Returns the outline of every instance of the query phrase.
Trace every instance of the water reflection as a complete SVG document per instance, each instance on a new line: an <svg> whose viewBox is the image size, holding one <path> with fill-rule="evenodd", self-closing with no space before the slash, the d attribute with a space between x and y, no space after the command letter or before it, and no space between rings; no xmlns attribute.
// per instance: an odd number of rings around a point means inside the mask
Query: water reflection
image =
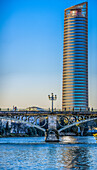
<svg viewBox="0 0 97 170"><path fill-rule="evenodd" d="M77 139L71 136L64 136L60 139L61 143L76 143L77 141Z"/></svg>
<svg viewBox="0 0 97 170"><path fill-rule="evenodd" d="M72 147L74 148L70 147L66 147L68 148L66 150L62 150L61 155L62 153L62 159L60 163L62 164L64 161L64 168L78 168L76 169L81 168L88 168L89 166L89 161L88 157L89 155L87 147L86 150L83 146L82 148L78 147Z"/></svg>
<svg viewBox="0 0 97 170"><path fill-rule="evenodd" d="M82 144L92 144L97 142L95 138L92 136L83 136L85 137L79 136L73 136L75 137L71 136L65 136L60 139L61 141L61 143L70 144L77 144L75 143Z"/></svg>

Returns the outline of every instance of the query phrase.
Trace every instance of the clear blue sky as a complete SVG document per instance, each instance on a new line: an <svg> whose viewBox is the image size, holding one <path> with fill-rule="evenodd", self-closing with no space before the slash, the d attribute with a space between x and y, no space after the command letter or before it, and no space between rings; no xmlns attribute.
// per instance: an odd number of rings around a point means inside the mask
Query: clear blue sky
<svg viewBox="0 0 97 170"><path fill-rule="evenodd" d="M52 92L58 96L58 98L54 106L57 108L61 108L62 98L62 72L63 50L63 42L64 20L64 10L69 7L80 3L85 2L82 0L0 0L0 107L11 107L14 105L18 106L19 108L33 106L37 106L45 108L50 108L50 102L48 99L48 94L51 94ZM89 50L89 106L97 108L97 0L88 0L89 12L88 18L89 24L88 23L89 29L89 42L88 44Z"/></svg>

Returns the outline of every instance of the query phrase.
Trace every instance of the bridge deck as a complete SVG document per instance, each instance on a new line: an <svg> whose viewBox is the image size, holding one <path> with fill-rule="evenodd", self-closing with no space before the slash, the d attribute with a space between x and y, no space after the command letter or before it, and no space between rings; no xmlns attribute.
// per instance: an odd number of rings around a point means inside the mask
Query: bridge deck
<svg viewBox="0 0 97 170"><path fill-rule="evenodd" d="M71 111L66 111L64 112L60 111L52 112L54 113L47 111L0 111L0 116L16 116L14 115L21 116L36 116L37 115L42 116L46 116L52 114L56 115L73 116L71 115L75 116L84 115L90 116L88 115L93 116L97 116L97 110L96 112L94 111L79 111L81 112L73 111L75 112Z"/></svg>

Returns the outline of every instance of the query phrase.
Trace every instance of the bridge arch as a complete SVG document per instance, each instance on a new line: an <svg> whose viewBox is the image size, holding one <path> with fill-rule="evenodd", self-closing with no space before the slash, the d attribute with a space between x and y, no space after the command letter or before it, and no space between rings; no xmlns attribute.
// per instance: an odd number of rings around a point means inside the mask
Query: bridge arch
<svg viewBox="0 0 97 170"><path fill-rule="evenodd" d="M74 126L78 124L85 123L90 121L97 120L97 118L90 118L86 120L80 120L79 122L75 122L69 125L67 125L57 131L60 133L62 131Z"/></svg>
<svg viewBox="0 0 97 170"><path fill-rule="evenodd" d="M12 117L8 118L10 117L0 117L0 120L4 119L5 120L12 121L25 124L31 127L37 128L38 129L44 132L47 130L37 125L31 123L23 120L19 120L15 118L10 118Z"/></svg>

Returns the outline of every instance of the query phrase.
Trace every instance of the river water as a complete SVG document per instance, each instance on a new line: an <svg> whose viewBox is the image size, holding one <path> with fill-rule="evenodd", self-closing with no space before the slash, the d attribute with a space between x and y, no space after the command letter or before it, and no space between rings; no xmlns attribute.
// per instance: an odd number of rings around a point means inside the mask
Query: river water
<svg viewBox="0 0 97 170"><path fill-rule="evenodd" d="M67 170L71 169L76 170L76 169L85 170L97 170L97 145L96 140L95 138L91 136L84 137L78 136L80 137L74 137L66 136L61 138L61 142L57 143L47 143L43 142L45 141L44 137L27 137L4 138L0 138L0 170Z"/></svg>

